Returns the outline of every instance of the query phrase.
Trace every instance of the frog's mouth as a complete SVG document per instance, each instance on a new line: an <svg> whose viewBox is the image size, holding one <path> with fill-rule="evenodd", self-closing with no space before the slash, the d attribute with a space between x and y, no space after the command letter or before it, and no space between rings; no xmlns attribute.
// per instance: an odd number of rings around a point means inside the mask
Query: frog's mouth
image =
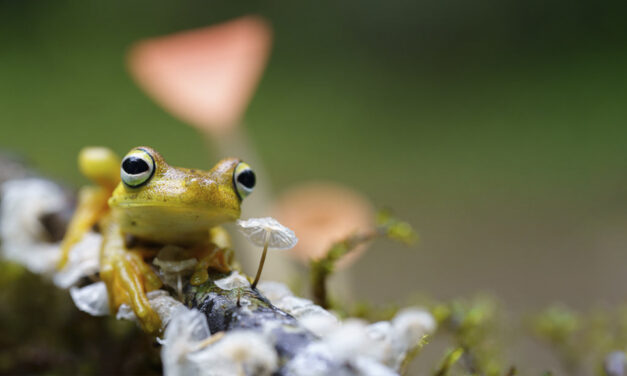
<svg viewBox="0 0 627 376"><path fill-rule="evenodd" d="M226 205L210 205L206 206L201 203L171 203L167 201L144 201L140 200L126 201L119 200L111 201L111 199L109 204L113 211L135 211L145 210L154 214L177 216L186 213L189 215L195 215L200 217L213 216L221 218L226 217L232 217L232 220L239 218L240 210L239 205L230 207Z"/></svg>

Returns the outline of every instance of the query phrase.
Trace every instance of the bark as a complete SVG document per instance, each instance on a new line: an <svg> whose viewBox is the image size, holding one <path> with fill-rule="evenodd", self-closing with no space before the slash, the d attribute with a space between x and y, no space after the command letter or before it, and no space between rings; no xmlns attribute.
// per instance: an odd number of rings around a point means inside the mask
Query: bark
<svg viewBox="0 0 627 376"><path fill-rule="evenodd" d="M199 286L186 285L184 302L188 307L200 310L206 317L212 334L222 331L227 331L235 329L247 329L261 331L265 328L272 327L272 335L276 340L274 346L280 358L280 364L283 364L292 358L303 348L316 338L312 333L302 327L294 317L272 305L269 300L257 290L249 287L230 290L224 290L216 286L213 281L226 277L228 275L210 271L208 281Z"/></svg>

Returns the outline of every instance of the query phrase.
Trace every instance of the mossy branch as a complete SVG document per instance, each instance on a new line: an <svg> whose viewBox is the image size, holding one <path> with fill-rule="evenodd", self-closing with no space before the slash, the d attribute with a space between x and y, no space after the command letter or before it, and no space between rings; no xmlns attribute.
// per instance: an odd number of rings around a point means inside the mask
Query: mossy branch
<svg viewBox="0 0 627 376"><path fill-rule="evenodd" d="M310 273L312 292L314 302L326 309L330 308L330 304L327 292L327 279L335 272L336 264L341 258L354 251L359 246L369 242L377 238L386 237L409 245L414 243L417 239L417 235L409 224L394 217L387 211L381 211L377 216L377 225L373 230L354 234L332 245L324 257L320 259L311 261L310 266Z"/></svg>

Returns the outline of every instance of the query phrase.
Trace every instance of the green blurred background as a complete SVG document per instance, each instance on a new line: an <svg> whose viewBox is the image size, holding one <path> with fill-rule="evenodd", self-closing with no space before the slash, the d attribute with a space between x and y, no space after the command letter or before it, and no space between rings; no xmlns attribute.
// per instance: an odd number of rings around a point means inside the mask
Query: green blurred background
<svg viewBox="0 0 627 376"><path fill-rule="evenodd" d="M398 302L419 291L443 299L485 291L495 294L514 312L525 312L558 300L577 308L624 302L627 281L625 270L627 233L627 30L625 2L489 0L480 2L419 0L409 1L230 2L226 1L61 1L0 0L0 147L21 153L47 174L75 185L84 183L76 168L76 155L81 146L103 144L123 153L139 143L154 146L174 165L205 168L213 164L205 144L194 130L165 113L136 87L125 70L124 57L128 47L137 40L215 23L253 12L267 17L276 32L272 57L245 119L251 140L262 157L276 192L308 179L333 180L360 190L378 206L389 207L417 228L422 238L418 248L408 251L391 243L379 242L349 271L356 290L352 299L368 299L378 303Z"/></svg>

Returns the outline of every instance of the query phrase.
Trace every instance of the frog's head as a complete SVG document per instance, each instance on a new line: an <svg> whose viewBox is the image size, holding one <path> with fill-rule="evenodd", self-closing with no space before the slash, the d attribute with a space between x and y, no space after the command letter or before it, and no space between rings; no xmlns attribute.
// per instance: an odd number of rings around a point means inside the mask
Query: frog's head
<svg viewBox="0 0 627 376"><path fill-rule="evenodd" d="M154 241L185 243L194 241L196 237L205 237L209 228L239 218L241 202L253 190L255 183L255 174L247 164L235 158L223 159L208 171L174 167L170 166L158 152L148 147L138 147L133 149L123 158L120 169L121 181L108 201L115 217L124 232Z"/></svg>

